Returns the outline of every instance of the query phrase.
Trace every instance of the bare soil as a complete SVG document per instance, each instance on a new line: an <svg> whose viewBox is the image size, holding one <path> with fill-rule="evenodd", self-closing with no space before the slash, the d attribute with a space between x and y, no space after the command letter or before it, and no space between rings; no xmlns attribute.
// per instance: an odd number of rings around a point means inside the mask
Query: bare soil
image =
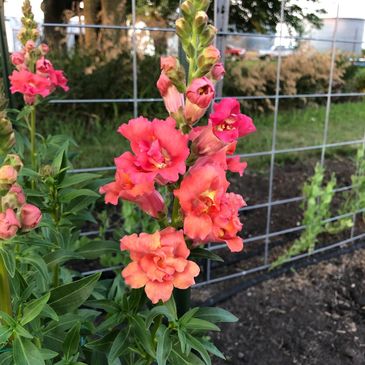
<svg viewBox="0 0 365 365"><path fill-rule="evenodd" d="M238 294L221 305L235 314L240 320L235 324L224 325L221 332L215 335L217 345L226 353L227 362L216 359L212 361L216 365L230 364L271 365L301 364L306 365L324 364L337 365L365 365L365 250L358 250L351 254L312 266L263 283Z"/></svg>

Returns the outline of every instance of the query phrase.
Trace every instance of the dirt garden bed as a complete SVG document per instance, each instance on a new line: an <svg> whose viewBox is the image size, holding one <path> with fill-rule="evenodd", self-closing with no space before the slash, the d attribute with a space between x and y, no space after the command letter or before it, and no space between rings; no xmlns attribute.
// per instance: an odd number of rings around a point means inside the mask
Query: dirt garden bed
<svg viewBox="0 0 365 365"><path fill-rule="evenodd" d="M236 324L223 326L222 332L215 335L218 346L226 353L227 361L214 360L215 365L228 364L273 365L300 364L311 365L318 364L345 365L349 364L358 365L365 363L365 250L359 250L350 254L315 265L260 284L236 295L221 305L235 314L241 320Z"/></svg>

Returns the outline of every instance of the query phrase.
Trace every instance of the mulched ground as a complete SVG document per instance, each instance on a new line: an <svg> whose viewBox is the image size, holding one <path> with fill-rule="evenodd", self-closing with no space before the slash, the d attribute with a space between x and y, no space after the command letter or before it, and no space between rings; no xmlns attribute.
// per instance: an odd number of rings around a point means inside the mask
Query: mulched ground
<svg viewBox="0 0 365 365"><path fill-rule="evenodd" d="M358 250L351 254L312 266L263 283L238 294L219 306L226 308L240 318L239 323L222 326L222 331L216 335L216 345L226 353L227 361L213 360L214 365L232 364L239 365L247 364L254 365L279 365L294 364L313 365L317 364L342 365L365 365L365 250Z"/></svg>

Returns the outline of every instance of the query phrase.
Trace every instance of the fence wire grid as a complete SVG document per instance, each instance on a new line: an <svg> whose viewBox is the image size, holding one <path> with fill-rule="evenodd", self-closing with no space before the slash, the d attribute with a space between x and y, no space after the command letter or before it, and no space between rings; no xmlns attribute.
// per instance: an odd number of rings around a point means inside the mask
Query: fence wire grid
<svg viewBox="0 0 365 365"><path fill-rule="evenodd" d="M338 39L339 0L337 4L337 12L332 37L328 38L301 36L285 35L283 29L285 4L288 0L282 0L281 5L279 31L275 34L257 34L229 31L229 0L214 0L214 23L218 29L216 45L220 51L224 62L226 42L227 36L242 37L268 38L277 39L279 47L276 68L275 94L255 96L229 95L225 96L235 97L239 100L252 100L273 99L274 105L271 150L237 154L241 157L248 158L268 156L270 160L269 165L269 183L266 202L247 206L241 209L240 213L261 209L265 209L266 221L265 233L243 239L246 245L261 241L264 245L261 260L263 261L246 270L240 270L231 274L214 275L215 268L211 261L207 260L205 267L205 278L194 286L199 287L211 284L234 279L267 270L270 266L270 245L273 238L303 231L306 226L300 225L277 231L271 231L272 213L273 207L289 208L284 206L303 201L303 196L298 196L285 199L275 200L273 194L276 156L280 154L286 154L310 151L320 151L320 164L324 167L327 150L333 148L355 147L365 143L365 137L359 136L359 139L333 143L328 143L328 133L330 126L330 115L332 98L357 97L365 97L365 92L346 92L333 93L333 85L337 46L341 43L362 44L362 40ZM331 60L328 78L328 88L327 93L297 94L293 95L281 94L280 83L283 56L280 48L284 39L293 39L297 41L308 41L327 42L331 44ZM277 149L277 136L280 116L279 112L281 99L298 99L300 98L321 98L326 100L322 144L316 145L283 149ZM133 116L138 118L138 108L140 103L162 103L162 98L139 98L138 93L138 65L136 31L165 32L175 32L175 28L149 27L136 27L136 0L130 0L132 11L131 25L64 24L54 23L42 23L42 27L66 27L108 29L131 31L132 52L133 88L133 98L109 99L55 99L48 102L52 104L79 104L102 103L133 103ZM334 243L323 245L310 253L304 253L291 258L286 262L294 262L330 250L338 249L346 245L364 240L365 232L360 232L356 235L353 227L349 237ZM323 224L351 216L355 227L357 215L365 212L365 207L357 211L335 216L322 222ZM91 167L71 170L70 173L113 171L115 167ZM81 275L87 275L97 272L104 272L116 270L119 266L89 271ZM213 251L225 249L226 245L218 244L209 244L209 249ZM349 185L335 189L335 194L351 190L353 186ZM216 100L222 100L222 84L218 85ZM88 231L81 234L85 236L97 235L99 231ZM259 129L256 133L260 133Z"/></svg>

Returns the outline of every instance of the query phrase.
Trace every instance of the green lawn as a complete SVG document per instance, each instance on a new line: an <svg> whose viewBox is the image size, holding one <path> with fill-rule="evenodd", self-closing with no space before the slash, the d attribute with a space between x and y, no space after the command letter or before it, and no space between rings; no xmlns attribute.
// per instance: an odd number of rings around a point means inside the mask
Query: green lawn
<svg viewBox="0 0 365 365"><path fill-rule="evenodd" d="M123 137L116 132L121 121L97 121L92 126L87 128L80 122L74 121L60 124L45 120L43 128L51 133L67 133L73 136L79 145L79 156L76 162L77 167L95 167L112 165L114 157L120 155L125 149L127 145ZM281 149L317 145L322 144L325 115L325 106L312 106L301 109L279 111L276 149ZM339 104L332 104L329 121L328 138L328 143L362 139L365 131L365 102L350 102ZM238 153L250 153L271 150L274 115L271 113L254 117L257 132L241 140L238 147ZM328 149L329 153L345 152L349 147L339 149ZM281 154L279 159L294 158L293 154Z"/></svg>

